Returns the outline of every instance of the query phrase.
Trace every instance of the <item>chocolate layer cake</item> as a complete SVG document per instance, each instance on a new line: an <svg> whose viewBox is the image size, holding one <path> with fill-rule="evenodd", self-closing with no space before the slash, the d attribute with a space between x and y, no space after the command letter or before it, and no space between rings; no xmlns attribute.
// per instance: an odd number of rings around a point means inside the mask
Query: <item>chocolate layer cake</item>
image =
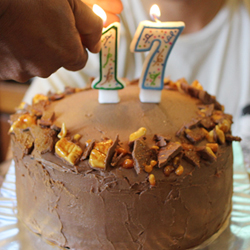
<svg viewBox="0 0 250 250"><path fill-rule="evenodd" d="M162 100L160 104L146 104L139 101L139 89L137 85L131 84L120 92L121 102L117 104L98 104L98 91L89 89L81 91L77 89L66 88L63 94L36 95L32 105L22 104L11 118L11 137L16 169L16 185L19 217L30 229L44 238L63 247L80 250L126 250L139 250L187 249L199 245L216 233L223 225L230 215L231 210L233 159L231 142L240 139L231 135L232 116L224 113L223 107L196 82L189 86L183 79L175 83L168 81L162 93Z"/></svg>

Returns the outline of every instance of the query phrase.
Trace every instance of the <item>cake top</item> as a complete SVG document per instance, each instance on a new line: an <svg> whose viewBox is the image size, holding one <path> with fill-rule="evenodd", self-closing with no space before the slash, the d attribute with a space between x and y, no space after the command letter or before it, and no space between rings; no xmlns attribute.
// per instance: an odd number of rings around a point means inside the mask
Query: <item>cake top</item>
<svg viewBox="0 0 250 250"><path fill-rule="evenodd" d="M98 104L97 91L90 89L74 89L67 87L64 93L43 95L36 95L33 100L33 104L29 105L22 103L15 114L11 116L11 124L10 133L15 137L16 141L23 150L23 156L31 154L35 157L51 163L54 167L64 171L81 174L91 171L112 172L121 169L132 172L135 177L146 176L151 186L155 185L154 169L159 169L163 177L172 175L181 176L192 168L199 168L204 164L211 164L216 161L220 151L227 147L231 147L231 141L241 139L231 135L232 116L224 113L224 107L218 103L215 97L210 95L202 89L201 85L196 81L190 85L183 78L176 82L166 81L165 87L162 93L162 100L160 104L148 103L141 103L138 98L139 87L131 82L121 93L121 102L117 104ZM183 167L188 164L188 170Z"/></svg>

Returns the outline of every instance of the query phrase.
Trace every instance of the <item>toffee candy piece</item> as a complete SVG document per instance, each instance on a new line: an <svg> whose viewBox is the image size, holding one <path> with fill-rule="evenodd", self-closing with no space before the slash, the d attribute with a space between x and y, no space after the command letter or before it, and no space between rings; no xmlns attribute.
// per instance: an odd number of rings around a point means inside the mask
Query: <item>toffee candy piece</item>
<svg viewBox="0 0 250 250"><path fill-rule="evenodd" d="M22 132L27 134L21 137L12 128L11 133L12 147L16 169L16 176L18 211L19 218L34 232L42 235L42 237L60 246L80 250L93 250L150 249L159 250L188 249L199 245L208 239L221 229L231 212L232 183L232 169L233 159L231 141L239 138L232 136L230 131L225 132L226 142L217 146L216 159L209 157L211 152L204 146L208 143L207 137L202 136L192 142L193 134L185 133L185 128L193 131L200 130L201 106L210 105L217 107L215 98L210 96L206 92L186 87L188 93L181 93L177 90L162 90L162 102L158 104L141 103L138 98L139 87L134 84L128 86L120 92L121 102L117 104L99 105L98 100L98 92L92 89L78 92L69 87L60 98L50 98L50 103L45 106L37 103L35 107L42 106L38 116L33 107L27 111L36 118L36 126ZM59 139L56 135L64 122L67 129L68 153L72 148L81 147L82 153L75 165L58 156L55 152L55 145ZM103 162L105 169L93 168L88 160L92 151L97 146L100 153L104 152ZM137 140L133 146L129 145L129 136L143 126L146 130L145 135ZM101 148L108 139L113 141L112 148ZM127 158L134 167L125 168L121 165ZM164 174L165 165L170 168L169 174ZM144 171L153 162L152 171ZM73 141L75 134L80 134L79 140ZM208 118L212 115L210 111L204 113ZM182 124L191 124L188 128ZM39 126L46 121L45 126Z"/></svg>

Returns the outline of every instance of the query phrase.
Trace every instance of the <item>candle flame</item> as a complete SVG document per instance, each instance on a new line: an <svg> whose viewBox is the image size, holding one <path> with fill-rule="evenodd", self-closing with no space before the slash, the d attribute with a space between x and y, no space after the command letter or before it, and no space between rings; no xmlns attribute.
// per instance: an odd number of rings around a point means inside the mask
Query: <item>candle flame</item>
<svg viewBox="0 0 250 250"><path fill-rule="evenodd" d="M94 13L100 17L103 21L103 23L104 25L107 19L107 16L105 12L99 5L95 4L94 4L92 9Z"/></svg>
<svg viewBox="0 0 250 250"><path fill-rule="evenodd" d="M150 15L153 20L157 22L161 22L158 20L160 18L161 14L160 10L157 4L154 4L150 9Z"/></svg>

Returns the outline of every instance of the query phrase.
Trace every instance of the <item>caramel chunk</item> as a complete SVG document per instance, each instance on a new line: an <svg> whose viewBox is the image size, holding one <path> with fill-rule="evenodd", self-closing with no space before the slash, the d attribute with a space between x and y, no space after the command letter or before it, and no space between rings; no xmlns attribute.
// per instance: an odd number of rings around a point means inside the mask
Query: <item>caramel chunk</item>
<svg viewBox="0 0 250 250"><path fill-rule="evenodd" d="M168 176L174 171L174 167L170 165L169 165L165 167L164 169L164 173L167 177Z"/></svg>
<svg viewBox="0 0 250 250"><path fill-rule="evenodd" d="M231 121L229 121L229 120L225 118L226 119L224 119L221 121L220 122L218 125L219 129L220 129L225 133L229 132L231 129Z"/></svg>
<svg viewBox="0 0 250 250"><path fill-rule="evenodd" d="M202 147L198 147L197 150L197 151L203 159L207 160L211 162L212 162L216 161L217 157L216 156L212 150L212 149L206 146L200 146Z"/></svg>
<svg viewBox="0 0 250 250"><path fill-rule="evenodd" d="M225 136L224 132L220 129L218 125L216 125L214 130L212 131L214 131L215 141L217 141L221 144L224 144L225 142Z"/></svg>
<svg viewBox="0 0 250 250"><path fill-rule="evenodd" d="M213 143L217 142L216 141L215 133L214 130L211 130L211 131L205 134L205 136L208 141L208 142Z"/></svg>
<svg viewBox="0 0 250 250"><path fill-rule="evenodd" d="M89 159L89 161L90 165L94 168L103 169L104 171L105 167L105 163L106 155L94 148L91 152Z"/></svg>
<svg viewBox="0 0 250 250"><path fill-rule="evenodd" d="M150 174L148 178L149 182L151 186L155 186L156 184L155 176L152 174Z"/></svg>
<svg viewBox="0 0 250 250"><path fill-rule="evenodd" d="M67 133L67 129L65 123L62 123L61 131L60 132L57 136L59 137L57 138L62 138L66 137Z"/></svg>
<svg viewBox="0 0 250 250"><path fill-rule="evenodd" d="M95 143L93 148L91 152L89 157L89 161L90 165L94 168L102 169L105 170L106 164L106 155L108 151L109 147L111 147L111 146L113 142L112 140L108 140L106 141Z"/></svg>
<svg viewBox="0 0 250 250"><path fill-rule="evenodd" d="M203 88L199 81L198 80L194 80L191 85L193 87L200 90L203 90Z"/></svg>
<svg viewBox="0 0 250 250"><path fill-rule="evenodd" d="M123 149L125 148L119 147L116 149L117 154L120 154L118 155L123 154L124 154L124 155L128 153L127 150Z"/></svg>
<svg viewBox="0 0 250 250"><path fill-rule="evenodd" d="M109 147L112 147L110 146L114 143L113 142L112 140L108 140L104 141L95 143L94 148L95 149L106 155L108 151Z"/></svg>
<svg viewBox="0 0 250 250"><path fill-rule="evenodd" d="M32 104L36 104L40 102L41 101L48 101L48 97L45 95L41 94L37 94L33 97L32 102Z"/></svg>
<svg viewBox="0 0 250 250"><path fill-rule="evenodd" d="M82 153L82 149L77 145L72 142L68 141L66 138L62 138L57 142L55 146L55 150L56 154L64 159L72 165L74 165L78 162L80 158Z"/></svg>
<svg viewBox="0 0 250 250"><path fill-rule="evenodd" d="M103 170L107 169L108 166L111 162L113 156L115 152L115 149L119 140L117 135L116 138L114 142L112 140L108 140L101 142L95 143L93 148L91 152L89 157L89 161L90 165L94 168L102 169Z"/></svg>
<svg viewBox="0 0 250 250"><path fill-rule="evenodd" d="M129 142L132 142L136 140L137 139L138 139L146 134L146 128L142 127L140 128L135 132L133 133L129 136Z"/></svg>
<svg viewBox="0 0 250 250"><path fill-rule="evenodd" d="M75 142L79 142L79 140L80 140L82 136L79 134L75 134L73 137L73 141Z"/></svg>
<svg viewBox="0 0 250 250"><path fill-rule="evenodd" d="M134 163L133 160L128 158L129 159L125 159L121 165L123 168L129 169L134 167Z"/></svg>
<svg viewBox="0 0 250 250"><path fill-rule="evenodd" d="M153 160L151 160L150 165L145 165L144 168L145 172L149 173L152 172L152 171L154 167L157 163L157 161Z"/></svg>
<svg viewBox="0 0 250 250"><path fill-rule="evenodd" d="M35 124L36 124L36 120L30 115L28 114L24 114L20 116L19 116L17 120L14 122L10 128L9 133L13 132L14 129L21 129L23 130L28 128Z"/></svg>
<svg viewBox="0 0 250 250"><path fill-rule="evenodd" d="M184 170L183 166L181 165L180 164L176 170L175 169L175 174L178 175L178 176L183 174Z"/></svg>
<svg viewBox="0 0 250 250"><path fill-rule="evenodd" d="M212 150L215 154L218 150L218 144L216 143L207 143L206 146L212 149Z"/></svg>

